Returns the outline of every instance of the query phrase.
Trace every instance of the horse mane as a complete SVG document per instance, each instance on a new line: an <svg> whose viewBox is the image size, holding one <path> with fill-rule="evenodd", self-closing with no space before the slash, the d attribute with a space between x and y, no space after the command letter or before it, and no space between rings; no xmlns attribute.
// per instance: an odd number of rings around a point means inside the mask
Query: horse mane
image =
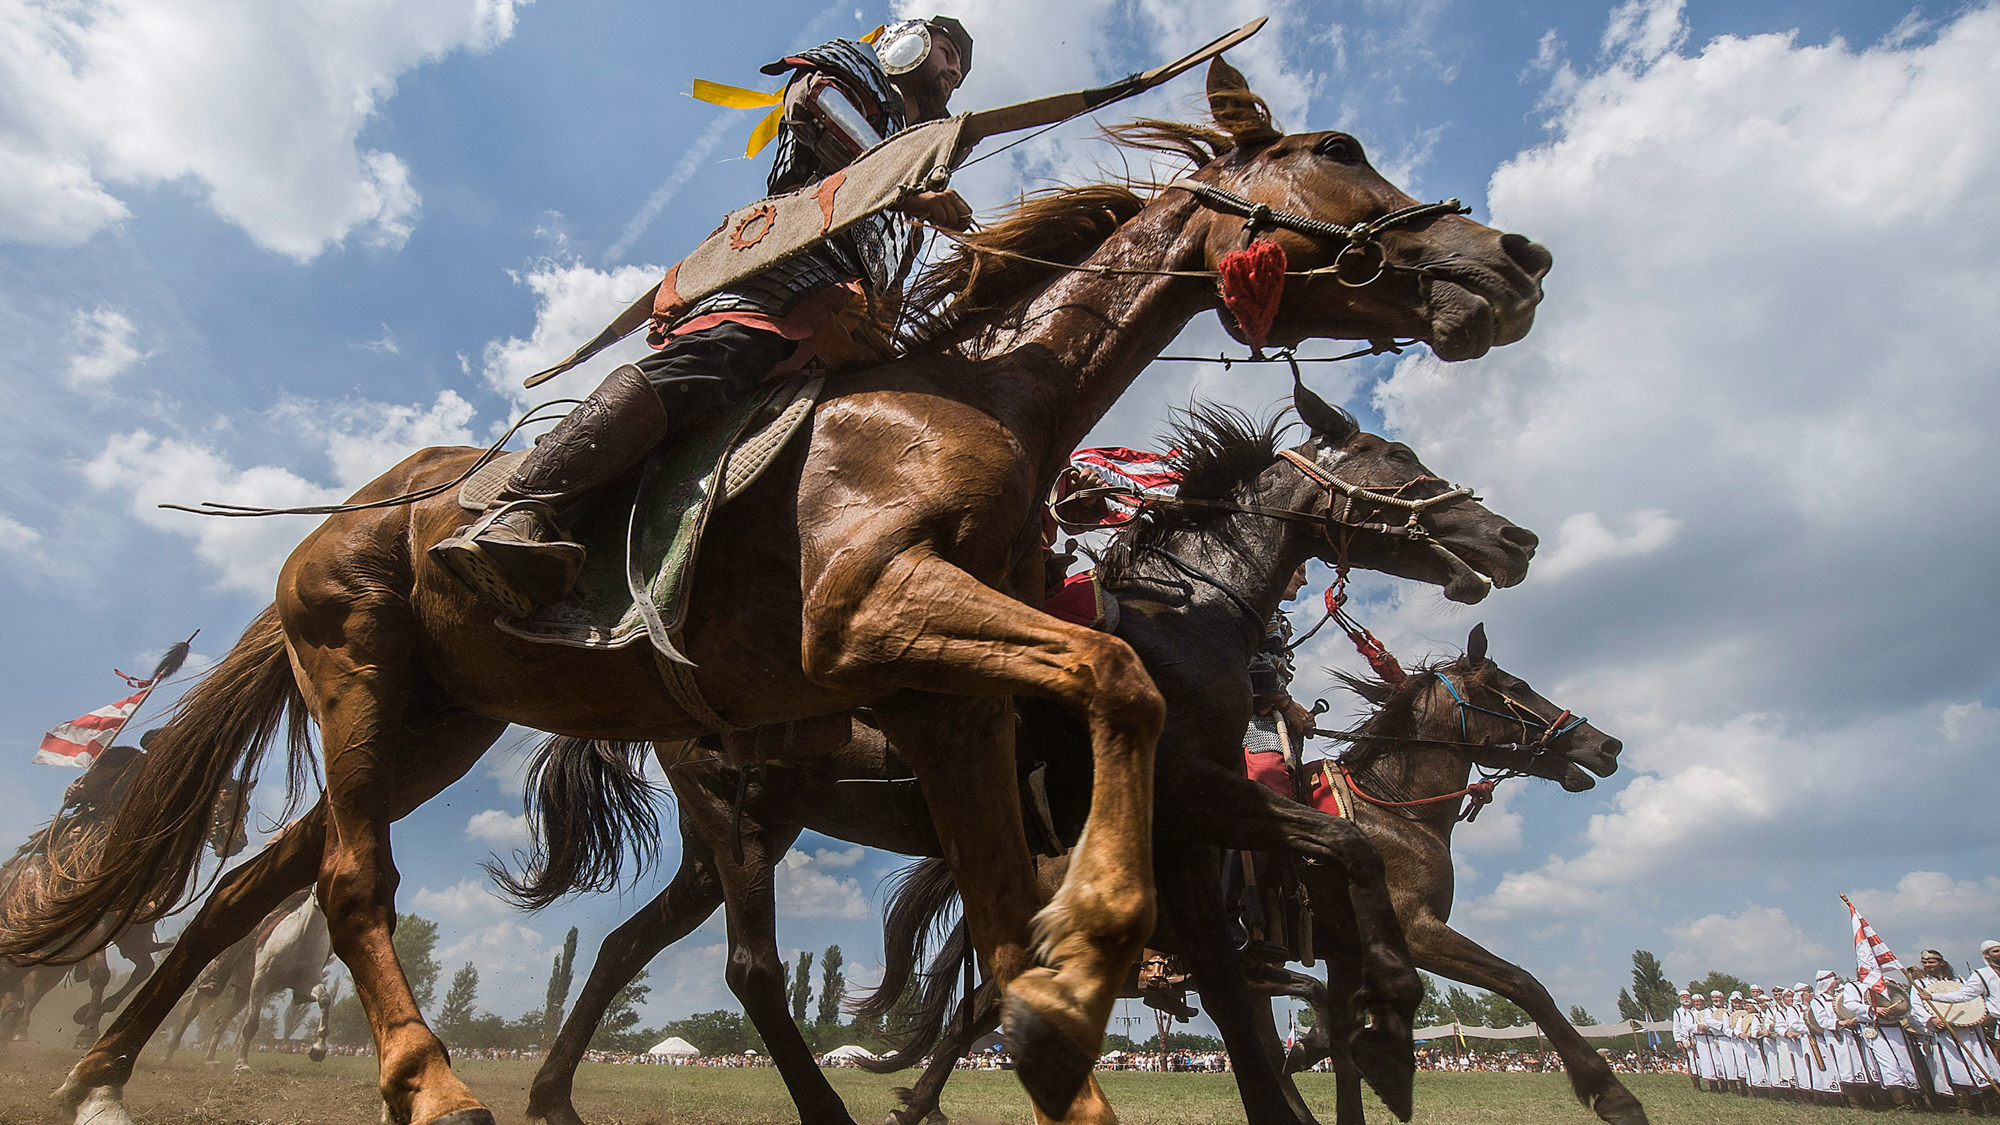
<svg viewBox="0 0 2000 1125"><path fill-rule="evenodd" d="M1277 461L1282 438L1291 423L1282 411L1261 420L1228 404L1195 400L1184 409L1175 411L1167 432L1155 440L1171 449L1167 468L1179 481L1177 496L1191 500L1222 500ZM1137 556L1172 530L1208 523L1227 513L1221 509L1164 505L1150 507L1119 531L1097 567L1101 580L1113 588L1131 574Z"/></svg>
<svg viewBox="0 0 2000 1125"><path fill-rule="evenodd" d="M1368 728L1380 725L1403 731L1413 728L1415 701L1433 674L1460 664L1463 656L1426 661L1407 668L1404 683L1393 684L1372 675L1354 675L1338 669L1327 669L1336 681L1358 695L1371 706L1370 715L1342 734L1351 735L1386 733ZM1359 769L1388 750L1388 741L1382 738L1364 738L1350 743L1349 749L1336 757L1351 769Z"/></svg>

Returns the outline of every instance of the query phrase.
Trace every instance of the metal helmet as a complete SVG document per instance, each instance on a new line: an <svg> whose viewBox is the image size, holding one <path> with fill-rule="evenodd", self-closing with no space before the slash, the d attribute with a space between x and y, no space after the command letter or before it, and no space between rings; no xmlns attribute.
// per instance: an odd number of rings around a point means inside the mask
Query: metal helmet
<svg viewBox="0 0 2000 1125"><path fill-rule="evenodd" d="M887 74L897 76L916 70L926 62L930 54L933 34L942 33L951 39L960 56L961 75L969 75L972 68L973 39L959 21L948 16L935 16L928 20L906 20L888 25L876 39L874 44L878 60Z"/></svg>

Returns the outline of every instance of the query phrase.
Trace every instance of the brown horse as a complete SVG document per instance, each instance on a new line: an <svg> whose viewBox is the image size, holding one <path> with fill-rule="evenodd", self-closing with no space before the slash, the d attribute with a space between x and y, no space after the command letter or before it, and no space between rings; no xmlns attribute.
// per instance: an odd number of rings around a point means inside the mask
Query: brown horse
<svg viewBox="0 0 2000 1125"><path fill-rule="evenodd" d="M1482 626L1473 631L1463 659L1414 674L1400 689L1376 680L1342 679L1375 706L1372 715L1351 734L1355 745L1346 760L1362 798L1354 801L1353 818L1380 851L1388 871L1395 908L1419 968L1500 994L1521 1007L1559 1053L1578 1099L1614 1125L1646 1125L1645 1110L1588 1042L1578 1035L1545 988L1530 973L1490 952L1447 925L1455 890L1450 838L1460 816L1460 798L1475 768L1518 770L1557 780L1573 792L1593 784L1577 762L1607 776L1623 744L1584 725L1560 744L1570 749L1569 761L1533 753L1537 730L1553 731L1555 708L1487 657L1487 640ZM1300 1070L1331 1054L1325 1026L1315 1026L1292 1053L1287 1069ZM1362 1125L1359 1079L1344 1071L1339 1078L1339 1123ZM1344 967L1329 959L1329 995L1336 1032L1346 1021L1341 977ZM1387 806L1377 801L1424 802L1404 807Z"/></svg>
<svg viewBox="0 0 2000 1125"><path fill-rule="evenodd" d="M1148 516L1177 524L1162 534L1131 526L1118 537L1123 555L1161 550L1223 583L1155 601L1161 590L1138 580L1139 562L1127 568L1131 644L1155 675L1170 711L1159 745L1154 793L1156 822L1174 826L1154 851L1164 930L1221 932L1221 915L1183 906L1178 890L1187 839L1258 847L1255 825L1276 825L1292 849L1328 861L1314 871L1360 887L1350 893L1364 915L1348 925L1372 945L1391 911L1380 864L1350 827L1295 804L1273 816L1276 796L1243 776L1239 737L1251 707L1245 666L1290 574L1310 556L1444 585L1458 575L1434 551L1417 547L1364 498L1352 510L1278 450L1275 424L1260 427L1227 408L1196 407L1178 429L1176 467L1186 508L1164 503ZM607 1005L641 967L724 905L729 922L728 984L760 1032L807 1125L853 1125L847 1109L824 1076L786 1008L774 907L774 868L803 828L906 855L942 855L923 796L878 732L857 723L849 745L802 768L741 771L694 748L660 747L660 759L678 801L681 867L668 887L607 939L530 1090L529 1117L549 1125L581 1125L570 1096L574 1073ZM544 905L586 881L605 849L626 846L617 831L595 836L641 807L636 773L610 748L557 739L546 746L533 767L537 853L528 879L503 879L525 905ZM1443 486L1406 447L1360 430L1352 418L1303 391L1299 395L1313 438L1289 452L1379 495L1437 494ZM1023 775L1042 769L1044 795L1025 799L1052 819L1036 829L1051 853L1070 838L1085 812L1073 798L1087 793L1088 747L1073 718L1055 707L1022 707L1018 740ZM1231 1049L1247 1120L1257 1125L1310 1119L1259 1036L1247 991L1228 1002L1228 968L1209 962L1209 1008ZM1521 579L1535 539L1462 494L1423 515L1429 541L1507 585ZM1387 1103L1408 1102L1412 993L1406 1010L1387 997L1371 998L1369 1077ZM915 1123L932 1110L955 1053L917 1083L894 1120ZM1044 886L1061 885L1061 869L1043 864ZM652 825L643 817L621 835L644 834ZM1483 596L1476 582L1457 597ZM1169 567L1155 578L1185 580ZM1224 587L1250 604L1236 607Z"/></svg>
<svg viewBox="0 0 2000 1125"><path fill-rule="evenodd" d="M47 898L61 892L67 874L86 868L103 844L115 813L128 797L145 763L145 752L131 747L110 747L65 792L62 810L37 832L0 868L0 931L6 930ZM153 920L116 925L117 915L108 915L86 942L96 950L76 966L74 974L91 989L91 998L74 1012L80 1046L87 1046L98 1037L100 1020L150 977L156 954L166 945L156 940ZM41 999L71 973L63 966L0 962L0 1044L27 1037L28 1020ZM206 842L211 853L224 860L234 856L247 844L248 790L232 777L224 782L211 809ZM135 968L119 990L106 997L112 971L102 949L114 946Z"/></svg>
<svg viewBox="0 0 2000 1125"><path fill-rule="evenodd" d="M1151 768L1164 705L1136 656L1122 641L1042 615L1036 502L1071 450L1190 318L1218 305L1215 265L1244 240L1245 224L1211 188L1282 211L1294 227L1269 234L1302 269L1275 308L1269 339L1422 337L1442 359L1473 358L1528 331L1550 257L1536 244L1453 215L1413 215L1413 201L1370 169L1350 136L1280 134L1237 72L1218 60L1209 77L1218 131L1173 126L1179 143L1202 152L1201 191L1173 188L1124 208L1061 212L1038 257L1061 255L1076 268L966 268L967 287L949 333L897 363L842 376L814 414L808 437L735 504L705 546L684 637L703 707L664 691L652 654L530 644L499 628L476 599L423 554L463 522L452 495L335 514L307 537L281 570L277 600L212 675L253 685L227 699L204 693L172 724L92 875L0 949L10 955L80 938L104 911L178 897L207 777L232 770L296 699L320 725L326 764L326 815L306 818L217 891L184 944L197 966L238 938L290 891L317 875L334 942L372 1024L387 1112L398 1122L474 1125L492 1120L423 1020L390 945L396 883L389 826L464 774L510 723L586 738L668 742L874 707L887 735L910 748L983 963L1005 990L1005 1022L1020 1078L1043 1116L1063 1118L1088 1080L1120 979L1152 926ZM1087 719L1095 757L1091 817L1062 890L1043 905L1013 792L1012 695L1048 696ZM64 1096L83 1112L123 1115L116 1097L140 1045L120 1032L164 1019L157 997L144 991L73 1071ZM453 481L480 453L438 448L417 453L357 494L357 502L389 500ZM1362 238L1388 267L1369 284L1350 285L1329 268L1351 242L1325 232L1395 215L1408 218ZM159 995L178 994L192 977L174 950ZM1109 1118L1094 1088L1075 1116Z"/></svg>

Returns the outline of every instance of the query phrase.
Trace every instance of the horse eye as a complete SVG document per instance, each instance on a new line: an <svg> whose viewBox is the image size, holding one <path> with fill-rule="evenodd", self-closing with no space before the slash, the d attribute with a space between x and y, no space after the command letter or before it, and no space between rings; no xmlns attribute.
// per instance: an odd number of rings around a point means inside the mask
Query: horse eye
<svg viewBox="0 0 2000 1125"><path fill-rule="evenodd" d="M1359 144L1350 137L1336 134L1327 137L1314 146L1314 154L1345 164L1359 163L1363 156Z"/></svg>

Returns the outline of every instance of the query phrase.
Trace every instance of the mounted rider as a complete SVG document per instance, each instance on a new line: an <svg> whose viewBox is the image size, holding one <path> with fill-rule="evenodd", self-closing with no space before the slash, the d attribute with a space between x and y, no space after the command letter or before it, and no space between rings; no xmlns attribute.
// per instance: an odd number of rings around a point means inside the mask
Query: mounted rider
<svg viewBox="0 0 2000 1125"><path fill-rule="evenodd" d="M915 233L902 215L885 211L739 285L684 307L662 295L648 339L656 354L620 367L534 446L478 520L431 548L430 555L454 576L513 616L522 617L568 593L584 561L584 547L563 537L557 510L633 469L657 444L680 437L772 377L841 357L853 318L844 312L857 296L869 305L894 304L915 255ZM888 25L871 45L841 38L771 63L762 72L792 75L785 89L769 192L790 192L830 175L882 140L907 126L947 116L949 98L971 69L972 39L958 20L939 16ZM914 194L900 209L908 215L957 230L970 226L971 211L955 191Z"/></svg>

